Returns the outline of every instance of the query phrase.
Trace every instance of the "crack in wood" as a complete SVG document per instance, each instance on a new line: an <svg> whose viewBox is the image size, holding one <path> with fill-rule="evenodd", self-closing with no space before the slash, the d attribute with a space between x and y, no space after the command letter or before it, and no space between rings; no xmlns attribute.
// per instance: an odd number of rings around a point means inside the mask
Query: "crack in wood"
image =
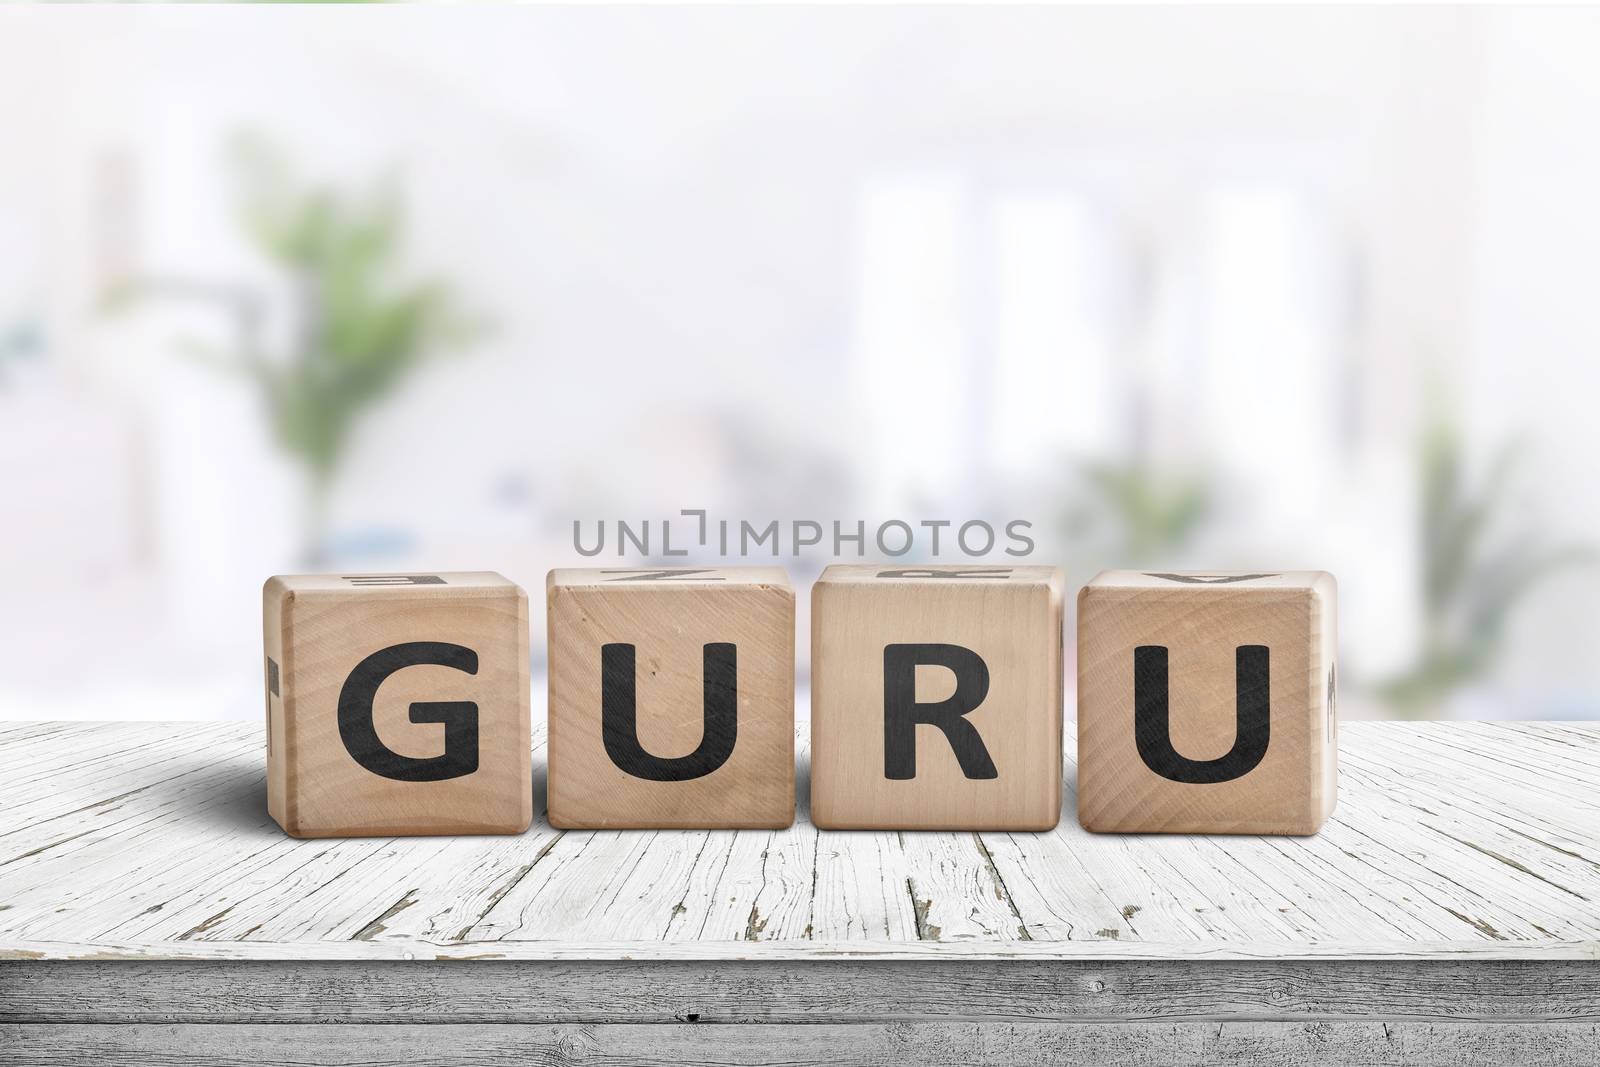
<svg viewBox="0 0 1600 1067"><path fill-rule="evenodd" d="M1454 916L1461 921L1477 929L1486 936L1496 940L1506 940L1505 936L1488 922L1483 920L1474 919L1448 906L1441 905L1445 911Z"/></svg>
<svg viewBox="0 0 1600 1067"><path fill-rule="evenodd" d="M1507 826L1507 831L1534 843L1600 870L1600 863L1578 852L1564 848L1553 843L1526 833L1513 827Z"/></svg>
<svg viewBox="0 0 1600 1067"><path fill-rule="evenodd" d="M370 941L385 930L387 922L396 915L415 905L417 901L417 890L414 888L409 890L398 900L376 918L351 937L353 941Z"/></svg>
<svg viewBox="0 0 1600 1067"><path fill-rule="evenodd" d="M661 935L662 940L666 940L678 916L688 911L685 902L693 884L693 873L710 841L710 834L706 833L702 837L694 858L689 865L686 873L683 891L669 913L667 924ZM645 852L640 853L640 863L644 859Z"/></svg>
<svg viewBox="0 0 1600 1067"><path fill-rule="evenodd" d="M766 928L768 920L760 916L758 903L752 903L744 934L744 939L750 941L759 940L760 935ZM759 900L767 885L767 865L769 854L769 849L764 848L761 853L761 872L760 881L755 899Z"/></svg>
<svg viewBox="0 0 1600 1067"><path fill-rule="evenodd" d="M917 936L919 940L930 941L939 941L941 932L939 926L928 923L928 915L933 903L931 899L919 901L913 879L908 876L905 883L908 896L912 906Z"/></svg>
<svg viewBox="0 0 1600 1067"><path fill-rule="evenodd" d="M982 857L986 868L994 882L994 890L996 898L1004 902L1016 920L1019 939L1029 941L1033 939L1026 922L1023 918L1014 899L1011 895L989 849L979 833L973 833L972 838Z"/></svg>
<svg viewBox="0 0 1600 1067"><path fill-rule="evenodd" d="M1581 900L1588 901L1588 897L1541 875L1517 861L1476 843L1455 836L1433 826L1424 824L1424 828L1474 850L1522 873L1534 878Z"/></svg>
<svg viewBox="0 0 1600 1067"><path fill-rule="evenodd" d="M494 908L510 892L530 873L564 835L566 831L558 831L555 836L541 847L530 862L517 869L504 885L491 894L485 905L474 918L458 930L452 939L458 941L470 940L470 933Z"/></svg>

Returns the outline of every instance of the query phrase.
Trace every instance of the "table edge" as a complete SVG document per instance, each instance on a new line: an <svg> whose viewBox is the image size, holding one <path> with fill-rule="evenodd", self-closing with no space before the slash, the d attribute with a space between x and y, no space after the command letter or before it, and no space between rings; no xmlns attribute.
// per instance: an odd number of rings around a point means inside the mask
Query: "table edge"
<svg viewBox="0 0 1600 1067"><path fill-rule="evenodd" d="M1330 960L1600 960L1600 940L1485 943L1446 942L1301 944L1277 942L1218 944L1188 943L988 941L980 942L618 942L602 943L485 941L447 944L397 938L393 941L265 942L238 941L147 944L13 940L0 942L0 961L211 961L388 962L412 960L564 962L573 961L697 962L871 960L1109 961L1128 960L1185 962L1203 960L1276 962Z"/></svg>

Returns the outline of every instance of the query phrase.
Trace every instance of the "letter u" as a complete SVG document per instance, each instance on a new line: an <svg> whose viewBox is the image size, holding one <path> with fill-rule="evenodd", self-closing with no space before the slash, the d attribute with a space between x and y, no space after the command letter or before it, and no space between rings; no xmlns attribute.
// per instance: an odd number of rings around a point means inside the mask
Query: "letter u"
<svg viewBox="0 0 1600 1067"><path fill-rule="evenodd" d="M626 773L645 780L671 782L692 780L710 774L722 766L732 754L737 739L737 693L736 646L731 643L709 643L703 649L703 733L699 746L687 756L663 759L646 752L639 740L637 726L635 645L611 642L601 647L601 670L602 735L605 748L612 761Z"/></svg>
<svg viewBox="0 0 1600 1067"><path fill-rule="evenodd" d="M1270 740L1270 658L1267 646L1245 645L1236 648L1236 734L1232 748L1224 756L1209 760L1191 760L1178 753L1171 743L1169 713L1168 649L1163 646L1137 646L1134 651L1134 693L1136 742L1141 758L1151 770L1169 780L1189 784L1215 784L1240 778L1255 768L1265 756Z"/></svg>

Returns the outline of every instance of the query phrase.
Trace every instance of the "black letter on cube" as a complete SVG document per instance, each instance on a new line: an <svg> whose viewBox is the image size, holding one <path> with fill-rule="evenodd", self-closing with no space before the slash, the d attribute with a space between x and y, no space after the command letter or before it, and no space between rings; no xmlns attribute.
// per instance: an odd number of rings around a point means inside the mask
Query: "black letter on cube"
<svg viewBox="0 0 1600 1067"><path fill-rule="evenodd" d="M369 655L349 674L341 690L337 712L341 739L351 756L367 770L387 779L412 782L443 781L471 774L478 769L478 705L472 701L413 702L408 710L411 723L442 723L445 727L445 751L436 758L412 758L393 752L378 738L373 721L373 703L380 684L395 672L412 665L443 665L474 676L478 669L477 652L463 646L439 642L411 642L391 646Z"/></svg>
<svg viewBox="0 0 1600 1067"><path fill-rule="evenodd" d="M1236 648L1236 736L1231 750L1217 759L1198 761L1181 756L1172 745L1169 726L1168 649L1163 646L1136 646L1134 653L1135 732L1138 750L1145 764L1154 772L1171 781L1189 784L1216 784L1240 778L1255 768L1267 753L1270 736L1269 648L1258 645L1243 645Z"/></svg>
<svg viewBox="0 0 1600 1067"><path fill-rule="evenodd" d="M930 643L926 644L889 644L884 648L884 744L885 778L892 780L908 780L916 777L915 737L917 724L933 725L942 731L951 745L964 776L969 779L994 779L999 776L978 731L964 716L977 709L987 695L990 677L986 663L974 651L958 645ZM915 696L915 668L919 665L946 666L956 676L956 693L940 702L918 703Z"/></svg>
<svg viewBox="0 0 1600 1067"><path fill-rule="evenodd" d="M733 753L737 736L737 693L736 646L731 643L710 643L703 646L703 736L695 752L679 758L659 758L645 751L638 739L635 673L635 645L611 642L602 646L602 731L604 746L615 765L630 775L649 781L676 782L698 779L719 769Z"/></svg>

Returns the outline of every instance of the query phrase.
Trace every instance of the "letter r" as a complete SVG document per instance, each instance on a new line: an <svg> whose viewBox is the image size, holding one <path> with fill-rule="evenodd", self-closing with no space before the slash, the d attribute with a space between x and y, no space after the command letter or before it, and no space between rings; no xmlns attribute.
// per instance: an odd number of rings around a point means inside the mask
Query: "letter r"
<svg viewBox="0 0 1600 1067"><path fill-rule="evenodd" d="M998 778L998 773L976 728L964 717L981 705L989 689L989 672L986 663L973 651L960 645L931 643L927 644L890 644L884 648L884 776L891 780L908 780L916 777L916 725L925 724L937 727L950 743L965 778L979 780ZM946 666L956 677L956 689L953 695L939 702L918 703L915 694L915 668L919 665Z"/></svg>

